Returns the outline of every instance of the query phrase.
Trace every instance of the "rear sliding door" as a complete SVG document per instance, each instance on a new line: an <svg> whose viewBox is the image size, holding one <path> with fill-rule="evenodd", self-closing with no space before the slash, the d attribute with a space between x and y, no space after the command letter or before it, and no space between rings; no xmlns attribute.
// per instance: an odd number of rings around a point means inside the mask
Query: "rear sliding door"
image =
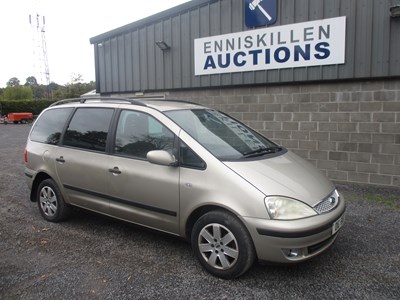
<svg viewBox="0 0 400 300"><path fill-rule="evenodd" d="M58 148L56 158L56 168L58 176L64 190L68 196L70 202L74 205L108 214L109 204L107 183L106 178L108 174L108 164L109 155L106 154L106 145L114 109L106 108L78 108L75 112L67 128L62 142L62 146Z"/></svg>

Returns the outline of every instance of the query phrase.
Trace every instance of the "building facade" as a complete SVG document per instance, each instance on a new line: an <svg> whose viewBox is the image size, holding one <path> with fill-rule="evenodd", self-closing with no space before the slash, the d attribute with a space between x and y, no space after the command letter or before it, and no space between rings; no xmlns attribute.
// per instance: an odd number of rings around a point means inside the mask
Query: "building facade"
<svg viewBox="0 0 400 300"><path fill-rule="evenodd" d="M198 0L188 2L174 8L94 37L90 41L94 46L97 92L104 95L151 96L190 100L227 112L273 140L312 162L332 180L400 187L400 34L399 1L394 0Z"/></svg>

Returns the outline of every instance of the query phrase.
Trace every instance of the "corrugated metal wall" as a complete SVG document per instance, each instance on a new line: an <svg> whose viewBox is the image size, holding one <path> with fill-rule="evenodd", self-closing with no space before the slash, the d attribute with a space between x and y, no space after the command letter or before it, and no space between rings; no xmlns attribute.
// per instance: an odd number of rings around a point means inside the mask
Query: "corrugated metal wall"
<svg viewBox="0 0 400 300"><path fill-rule="evenodd" d="M227 0L211 1L197 0L181 6L177 9L171 9L165 14L159 14L161 18L150 18L133 23L111 32L100 35L91 39L95 52L96 76L98 92L105 93L115 93L223 86L250 84L295 82L400 76L400 19L391 19L389 10L393 1L389 0L279 0L278 19L275 26L342 16L347 16L346 51L346 63L342 65L325 66L213 75L194 76L194 39L202 37L249 30L244 24L244 0ZM154 43L161 39L171 46L171 50L161 51Z"/></svg>

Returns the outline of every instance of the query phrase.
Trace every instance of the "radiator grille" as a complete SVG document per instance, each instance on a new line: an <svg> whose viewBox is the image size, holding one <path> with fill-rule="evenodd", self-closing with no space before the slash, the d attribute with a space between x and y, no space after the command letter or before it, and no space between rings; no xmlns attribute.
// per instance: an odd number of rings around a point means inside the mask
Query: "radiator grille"
<svg viewBox="0 0 400 300"><path fill-rule="evenodd" d="M340 198L338 193L335 189L335 191L320 202L313 207L316 211L320 214L326 213L332 210L338 205Z"/></svg>

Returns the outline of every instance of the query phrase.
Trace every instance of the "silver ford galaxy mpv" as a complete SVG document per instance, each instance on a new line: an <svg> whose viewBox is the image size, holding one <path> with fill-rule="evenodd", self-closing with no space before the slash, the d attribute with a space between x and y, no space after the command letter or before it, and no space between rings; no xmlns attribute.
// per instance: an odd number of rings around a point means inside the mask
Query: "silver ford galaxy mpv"
<svg viewBox="0 0 400 300"><path fill-rule="evenodd" d="M301 262L319 254L332 245L344 221L345 202L332 183L310 164L284 148L274 143L240 122L221 112L192 103L169 100L138 100L100 97L93 99L70 99L59 101L41 113L31 130L25 150L26 178L31 192L30 199L37 202L41 214L47 221L60 222L68 216L72 205L182 237L190 241L195 254L202 266L211 273L222 278L238 277L249 269L255 260L285 263Z"/></svg>

